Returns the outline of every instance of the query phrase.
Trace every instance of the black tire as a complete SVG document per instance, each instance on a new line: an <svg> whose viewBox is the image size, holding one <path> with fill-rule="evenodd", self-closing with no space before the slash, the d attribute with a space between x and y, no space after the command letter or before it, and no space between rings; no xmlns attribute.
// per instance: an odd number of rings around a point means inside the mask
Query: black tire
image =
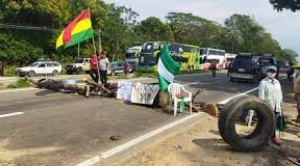
<svg viewBox="0 0 300 166"><path fill-rule="evenodd" d="M232 100L227 104L225 106L220 113L218 125L220 134L224 141L228 143L233 149L237 151L248 152L261 150L270 140L275 130L275 118L272 112L272 108L268 104L261 100L253 96L242 96ZM237 114L241 114L243 109L251 110L255 110L257 117L257 123L256 127L253 132L249 135L243 137L237 134L235 127L235 123L236 123L235 119Z"/></svg>
<svg viewBox="0 0 300 166"><path fill-rule="evenodd" d="M73 73L73 70L67 70L67 74L70 75L74 74Z"/></svg>
<svg viewBox="0 0 300 166"><path fill-rule="evenodd" d="M232 77L230 77L230 82L235 82L234 78Z"/></svg>
<svg viewBox="0 0 300 166"><path fill-rule="evenodd" d="M29 77L34 77L36 73L33 71L29 71L28 74Z"/></svg>
<svg viewBox="0 0 300 166"><path fill-rule="evenodd" d="M83 73L83 69L80 67L76 69L76 74L82 74Z"/></svg>
<svg viewBox="0 0 300 166"><path fill-rule="evenodd" d="M52 73L53 76L57 76L58 75L58 71L56 70L55 69Z"/></svg>

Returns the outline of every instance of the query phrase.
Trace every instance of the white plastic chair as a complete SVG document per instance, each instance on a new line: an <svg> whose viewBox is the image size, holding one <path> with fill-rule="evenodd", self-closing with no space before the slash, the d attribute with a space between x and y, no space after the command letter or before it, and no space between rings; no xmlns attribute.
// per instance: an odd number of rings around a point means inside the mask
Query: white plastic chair
<svg viewBox="0 0 300 166"><path fill-rule="evenodd" d="M183 98L184 102L190 102L190 114L192 114L192 93L186 90L183 86L183 85L177 83L173 83L168 86L168 90L170 97L170 106L171 107L173 100L174 102L174 116L178 115L177 114L177 111L178 103L180 103L182 99L181 98L177 98L176 95L177 94L184 93L188 94L187 97L185 97ZM184 110L180 110L181 113ZM170 108L169 107L169 112L170 110Z"/></svg>
<svg viewBox="0 0 300 166"><path fill-rule="evenodd" d="M249 114L246 121L248 125L248 128L250 128L252 123L253 118L255 111L253 110L249 110Z"/></svg>

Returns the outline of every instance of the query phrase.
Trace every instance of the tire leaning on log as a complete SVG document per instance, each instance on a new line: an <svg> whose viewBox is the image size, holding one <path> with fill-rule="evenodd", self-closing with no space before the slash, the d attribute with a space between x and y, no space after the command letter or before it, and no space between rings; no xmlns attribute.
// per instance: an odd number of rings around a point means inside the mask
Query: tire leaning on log
<svg viewBox="0 0 300 166"><path fill-rule="evenodd" d="M228 143L234 150L239 151L245 152L258 151L262 149L270 140L275 130L275 118L272 112L272 108L268 104L261 100L253 96L243 96L234 99L230 101L225 105L220 114L218 124L220 134L224 141ZM237 113L241 116L243 109L254 110L256 114L257 118L257 123L256 127L253 132L249 135L243 137L237 134L235 126L236 121L235 116Z"/></svg>

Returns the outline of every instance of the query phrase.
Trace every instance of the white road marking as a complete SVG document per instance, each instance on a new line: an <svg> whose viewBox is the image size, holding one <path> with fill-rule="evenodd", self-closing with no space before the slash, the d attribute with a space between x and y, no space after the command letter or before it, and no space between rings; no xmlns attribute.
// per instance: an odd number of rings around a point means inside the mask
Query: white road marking
<svg viewBox="0 0 300 166"><path fill-rule="evenodd" d="M14 116L21 115L25 113L23 112L13 112L15 113L4 114L0 115L0 118L2 118Z"/></svg>
<svg viewBox="0 0 300 166"><path fill-rule="evenodd" d="M217 83L222 82L226 80L229 80L227 79L221 79L211 82L206 83L202 82L196 82L185 84L182 85L184 86L195 85L196 84L207 85Z"/></svg>
<svg viewBox="0 0 300 166"><path fill-rule="evenodd" d="M104 152L99 155L92 158L81 163L76 165L77 166L91 166L98 163L102 160L106 159L118 153L123 151L140 143L146 140L163 132L169 129L187 121L204 113L195 113L191 115L183 118L174 122L168 124L162 127L148 133L130 141L114 148L108 151Z"/></svg>
<svg viewBox="0 0 300 166"><path fill-rule="evenodd" d="M258 87L251 89L247 91L234 96L224 100L219 103L220 104L225 104L231 100L237 97L238 97L248 94L257 90L258 90Z"/></svg>
<svg viewBox="0 0 300 166"><path fill-rule="evenodd" d="M256 87L254 88L249 90L245 92L241 93L229 98L224 100L218 103L221 104L225 104L231 100L237 97L239 97L245 95L246 95L253 92L258 90L259 88L260 87ZM281 81L287 78L282 78L278 80Z"/></svg>
<svg viewBox="0 0 300 166"><path fill-rule="evenodd" d="M102 161L103 160L108 158L129 148L139 144L140 143L163 132L171 128L181 124L197 116L199 116L204 113L195 113L191 115L170 123L162 127L148 133L130 141L100 154L96 156L81 163L76 165L77 166L92 166ZM240 94L238 94L223 101L225 101L240 96L241 94L243 95L251 92L257 90L258 87L247 91Z"/></svg>

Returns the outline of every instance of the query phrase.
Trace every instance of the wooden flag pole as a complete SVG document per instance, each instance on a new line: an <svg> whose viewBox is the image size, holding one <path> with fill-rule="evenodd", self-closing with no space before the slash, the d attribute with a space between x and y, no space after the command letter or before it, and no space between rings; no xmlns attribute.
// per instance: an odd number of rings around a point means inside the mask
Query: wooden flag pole
<svg viewBox="0 0 300 166"><path fill-rule="evenodd" d="M93 40L94 53L97 57L97 67L98 71L97 69L98 78L98 82L99 84L100 77L100 73L99 69L100 70L98 61L99 63L100 59L99 61L98 58L96 47L94 35L93 36L92 40ZM89 14L90 14L90 18L91 20L90 8L88 8Z"/></svg>
<svg viewBox="0 0 300 166"><path fill-rule="evenodd" d="M77 56L77 60L79 58L80 54L80 44L78 42L78 49L77 52L78 50Z"/></svg>
<svg viewBox="0 0 300 166"><path fill-rule="evenodd" d="M101 33L101 29L99 29L99 52L103 51L102 50L102 46Z"/></svg>

